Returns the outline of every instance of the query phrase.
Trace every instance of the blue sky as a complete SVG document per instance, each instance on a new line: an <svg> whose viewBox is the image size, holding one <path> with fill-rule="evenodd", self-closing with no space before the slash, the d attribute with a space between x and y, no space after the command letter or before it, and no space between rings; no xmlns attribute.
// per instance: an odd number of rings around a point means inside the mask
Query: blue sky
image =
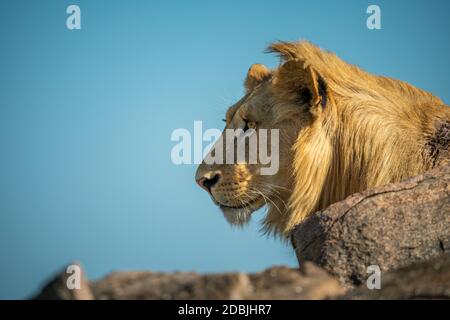
<svg viewBox="0 0 450 320"><path fill-rule="evenodd" d="M243 230L231 228L206 194L194 184L195 165L174 166L170 158L172 131L177 128L193 129L194 120L202 120L205 128L221 128L225 109L243 94L242 80L251 63L264 63L274 68L278 62L275 57L262 52L271 41L307 39L372 72L402 79L431 92L449 102L449 1L158 1L79 0L65 1L9 1L2 1L0 13L0 148L0 298L25 298L38 289L48 277L73 260L81 261L91 279L97 279L114 270L140 270L217 272L234 270L258 271L274 264L296 265L295 255L289 247L259 233L260 212L249 226ZM372 31L366 28L366 9L370 3L380 5L382 14L382 30ZM79 4L82 14L82 30L69 31L66 27L66 7L71 4Z"/></svg>

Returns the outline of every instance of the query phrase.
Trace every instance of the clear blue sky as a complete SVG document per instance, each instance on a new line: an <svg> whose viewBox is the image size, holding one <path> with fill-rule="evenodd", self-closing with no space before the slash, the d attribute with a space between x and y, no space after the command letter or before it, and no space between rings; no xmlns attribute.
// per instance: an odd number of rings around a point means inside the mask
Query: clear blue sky
<svg viewBox="0 0 450 320"><path fill-rule="evenodd" d="M2 1L0 15L0 298L23 298L36 291L48 277L72 260L80 260L93 280L113 270L147 269L164 271L185 270L212 272L229 270L258 271L274 264L296 265L295 255L289 247L258 233L261 213L257 214L249 227L243 230L232 229L208 197L194 182L195 166L174 166L170 159L170 133L177 128L192 129L194 120L204 120L204 126L221 128L225 109L243 94L242 82L249 65L258 62L274 67L279 61L262 51L270 41L307 39L370 71L402 79L437 94L449 104L450 63L449 58L450 1L199 1L120 1L116 0L28 1ZM66 7L70 4L80 5L82 13L82 31L69 31L66 27ZM371 31L366 28L366 9L369 4L378 4L382 11L382 31Z"/></svg>

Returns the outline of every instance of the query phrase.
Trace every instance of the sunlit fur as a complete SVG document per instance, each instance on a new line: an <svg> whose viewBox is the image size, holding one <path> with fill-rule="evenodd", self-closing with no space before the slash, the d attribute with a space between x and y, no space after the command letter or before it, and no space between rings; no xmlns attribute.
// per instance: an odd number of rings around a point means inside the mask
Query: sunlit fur
<svg viewBox="0 0 450 320"><path fill-rule="evenodd" d="M266 107L272 111L263 115L267 128L279 128L281 137L280 156L280 169L276 176L254 176L256 171L248 170L246 179L254 180L256 185L271 201L267 203L268 211L264 221L264 227L267 232L287 236L293 228L313 212L323 209L335 202L342 200L349 195L369 188L401 180L429 169L436 163L426 145L432 139L440 123L450 123L450 109L437 97L401 81L370 74L307 42L291 43L282 42L269 46L269 51L279 54L282 60L280 67L266 74L259 83L247 80L247 92L256 98L264 96ZM246 102L232 106L227 115L227 126L233 121L235 113L249 104L253 106L246 112L258 113L258 103L247 98ZM302 102L298 96L302 84L313 90L310 103ZM322 96L317 84L319 78L326 86L326 101ZM234 178L228 174L228 179ZM233 215L228 211L227 216Z"/></svg>
<svg viewBox="0 0 450 320"><path fill-rule="evenodd" d="M279 43L271 46L271 50L279 53L284 60L301 60L314 69L326 82L330 102L325 108L324 112L313 123L302 130L294 146L295 154L293 166L295 177L295 186L289 200L289 213L272 221L281 232L288 232L313 211L323 209L332 203L343 199L350 194L372 187L398 181L429 169L431 165L425 149L426 142L435 130L436 122L450 120L449 108L445 107L440 99L430 94L401 81L372 75L344 62L333 54L323 51L307 42L301 43Z"/></svg>

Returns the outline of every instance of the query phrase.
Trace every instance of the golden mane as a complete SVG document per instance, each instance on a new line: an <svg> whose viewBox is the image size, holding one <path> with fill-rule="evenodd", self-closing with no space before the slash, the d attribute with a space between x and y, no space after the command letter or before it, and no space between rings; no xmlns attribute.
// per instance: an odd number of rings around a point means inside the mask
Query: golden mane
<svg viewBox="0 0 450 320"><path fill-rule="evenodd" d="M370 74L355 66L345 62L332 53L324 51L308 42L291 43L281 42L270 46L268 50L279 54L283 62L300 61L317 73L326 84L329 102L319 118L301 131L293 147L294 156L293 171L295 185L289 200L289 211L282 215L270 211L264 224L267 230L286 234L312 212L323 209L333 203L342 200L350 194L372 187L398 181L420 173L432 167L429 154L425 146L436 130L436 123L450 120L449 108L437 97L402 81ZM277 69L273 76L277 77Z"/></svg>

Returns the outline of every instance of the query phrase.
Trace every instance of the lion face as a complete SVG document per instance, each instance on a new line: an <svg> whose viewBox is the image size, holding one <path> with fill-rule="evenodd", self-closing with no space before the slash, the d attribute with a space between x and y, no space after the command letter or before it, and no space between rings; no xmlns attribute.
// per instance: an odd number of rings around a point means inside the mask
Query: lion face
<svg viewBox="0 0 450 320"><path fill-rule="evenodd" d="M273 91L273 73L261 65L253 65L249 70L245 83L246 95L234 105L229 108L226 114L226 125L221 139L206 158L215 155L219 147L225 153L229 152L225 149L228 139L225 133L227 129L240 130L249 136L255 135L261 140L260 134L264 128L268 135L267 144L267 150L271 151L273 144L277 142L276 154L271 154L271 160L278 160L278 169L272 174L261 174L263 168L268 167L267 163L262 164L259 157L257 163L241 162L235 162L231 164L208 164L204 161L199 167L196 174L197 183L210 194L212 199L221 209L228 222L234 225L242 225L249 221L251 213L266 205L269 211L277 215L281 215L287 210L289 197L291 193L293 180L291 167L293 159L293 153L292 149L299 131L310 119L310 115L297 105L291 105L287 103L279 103ZM248 153L251 143L258 143L248 138L245 142L245 149ZM278 141L274 141L271 129L278 129ZM257 145L257 152L262 152Z"/></svg>

